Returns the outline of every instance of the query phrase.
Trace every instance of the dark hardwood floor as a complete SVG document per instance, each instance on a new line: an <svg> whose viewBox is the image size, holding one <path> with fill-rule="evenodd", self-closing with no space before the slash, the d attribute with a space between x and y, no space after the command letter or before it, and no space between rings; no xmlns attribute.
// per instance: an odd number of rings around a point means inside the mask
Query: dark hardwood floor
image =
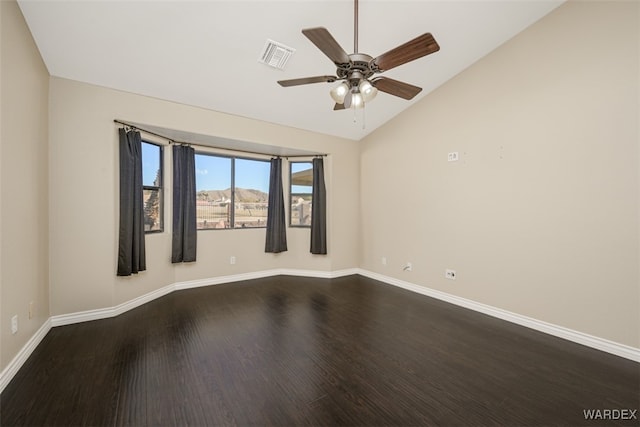
<svg viewBox="0 0 640 427"><path fill-rule="evenodd" d="M438 425L442 426L639 425L638 418L629 420L585 420L584 410L637 410L640 406L640 364L359 276L329 280L283 276L176 292L112 319L53 328L1 395L1 425L110 425L114 426L207 425Z"/></svg>

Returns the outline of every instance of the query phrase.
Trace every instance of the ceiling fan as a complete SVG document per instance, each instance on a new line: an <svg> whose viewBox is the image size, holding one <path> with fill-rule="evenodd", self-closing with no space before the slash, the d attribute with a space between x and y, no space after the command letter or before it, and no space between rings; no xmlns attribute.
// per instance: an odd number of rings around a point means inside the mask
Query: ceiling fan
<svg viewBox="0 0 640 427"><path fill-rule="evenodd" d="M362 108L365 102L372 100L379 90L407 100L414 98L422 89L416 86L382 76L371 78L376 74L387 71L398 66L436 52L441 48L430 33L425 33L375 58L367 54L358 52L358 0L354 0L354 53L347 54L325 27L303 29L302 33L324 53L337 67L336 76L326 75L277 81L281 86L286 87L325 82L331 83L341 80L340 84L331 90L330 94L336 102L333 110L342 110L348 108Z"/></svg>

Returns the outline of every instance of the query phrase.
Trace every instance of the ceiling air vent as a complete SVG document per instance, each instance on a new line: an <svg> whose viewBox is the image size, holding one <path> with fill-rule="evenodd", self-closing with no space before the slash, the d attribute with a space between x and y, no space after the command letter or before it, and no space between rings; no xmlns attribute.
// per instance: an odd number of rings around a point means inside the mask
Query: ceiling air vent
<svg viewBox="0 0 640 427"><path fill-rule="evenodd" d="M290 57L296 51L294 49L272 40L268 39L265 44L260 57L258 61L272 67L279 69L284 69Z"/></svg>

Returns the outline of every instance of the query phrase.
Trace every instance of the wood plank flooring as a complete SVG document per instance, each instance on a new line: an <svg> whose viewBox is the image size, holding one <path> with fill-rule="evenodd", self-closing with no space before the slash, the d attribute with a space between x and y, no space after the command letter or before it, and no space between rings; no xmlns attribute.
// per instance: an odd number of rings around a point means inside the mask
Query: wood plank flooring
<svg viewBox="0 0 640 427"><path fill-rule="evenodd" d="M1 395L0 425L156 426L211 425L407 425L444 426L639 425L638 419L624 420L585 420L584 410L640 408L640 364L358 276L330 280L282 276L176 292L111 319L53 328Z"/></svg>

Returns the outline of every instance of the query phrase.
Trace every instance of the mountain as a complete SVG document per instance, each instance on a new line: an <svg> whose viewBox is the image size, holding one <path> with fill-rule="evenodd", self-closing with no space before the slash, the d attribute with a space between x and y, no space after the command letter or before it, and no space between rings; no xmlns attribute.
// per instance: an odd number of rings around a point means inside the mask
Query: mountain
<svg viewBox="0 0 640 427"><path fill-rule="evenodd" d="M268 203L268 193L253 189L236 188L235 192L236 202L243 203ZM231 189L226 189L224 190L202 190L197 192L197 200L213 201L228 200L231 198Z"/></svg>

